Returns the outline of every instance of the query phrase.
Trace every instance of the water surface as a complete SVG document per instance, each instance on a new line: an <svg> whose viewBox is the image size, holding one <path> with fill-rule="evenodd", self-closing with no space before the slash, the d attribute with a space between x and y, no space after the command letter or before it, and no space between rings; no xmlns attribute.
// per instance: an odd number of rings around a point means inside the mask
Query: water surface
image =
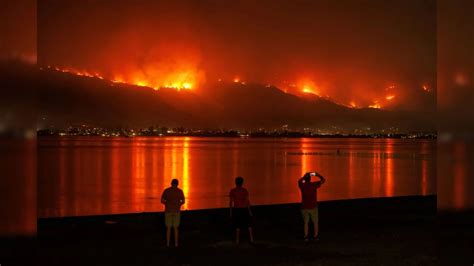
<svg viewBox="0 0 474 266"><path fill-rule="evenodd" d="M228 193L234 183L234 178L239 175L245 178L244 186L248 188L252 204L272 204L298 202L300 198L296 180L306 171L317 171L327 178L327 182L319 191L319 200L327 200L436 194L436 140L370 139L341 139L293 138L289 139L172 137L114 138L88 137L40 137L38 141L38 217L56 217L163 211L160 201L161 192L169 185L172 178L178 178L187 200L184 209L198 209L228 207Z"/></svg>

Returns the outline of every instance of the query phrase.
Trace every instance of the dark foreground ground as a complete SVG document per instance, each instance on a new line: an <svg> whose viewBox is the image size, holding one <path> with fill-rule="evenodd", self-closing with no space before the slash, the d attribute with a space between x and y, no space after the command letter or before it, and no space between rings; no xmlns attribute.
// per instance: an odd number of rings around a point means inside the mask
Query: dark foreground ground
<svg viewBox="0 0 474 266"><path fill-rule="evenodd" d="M256 245L248 245L246 234L239 247L232 243L233 236L227 210L221 209L182 212L181 241L179 248L165 248L164 243L163 213L151 213L53 219L43 219L38 221L38 237L34 240L18 240L2 241L0 256L2 266L15 265L246 265L250 264L263 265L429 265L438 264L436 206L436 196L408 197L322 202L320 206L320 240L316 242L304 243L302 239L302 223L298 204L266 206L257 206L253 208Z"/></svg>

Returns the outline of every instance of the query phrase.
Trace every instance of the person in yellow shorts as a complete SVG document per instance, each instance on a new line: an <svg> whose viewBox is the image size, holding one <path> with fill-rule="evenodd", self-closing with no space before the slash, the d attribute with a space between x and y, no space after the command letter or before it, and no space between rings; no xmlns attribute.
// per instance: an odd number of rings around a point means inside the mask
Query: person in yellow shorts
<svg viewBox="0 0 474 266"><path fill-rule="evenodd" d="M302 197L302 205L301 210L303 218L304 226L304 240L309 242L308 227L309 221L311 220L313 224L313 240L319 240L319 223L318 210L317 191L325 181L324 177L318 173L314 172L308 172L302 177L298 181L298 185L300 189ZM319 178L319 181L311 182L311 176L315 176Z"/></svg>
<svg viewBox="0 0 474 266"><path fill-rule="evenodd" d="M166 237L166 245L168 248L170 244L171 228L173 228L174 234L174 243L175 247L178 247L178 230L180 223L180 210L181 206L185 203L185 199L184 194L182 190L177 187L179 183L177 179L173 179L171 183L171 187L164 190L161 199L161 203L165 204L165 215Z"/></svg>

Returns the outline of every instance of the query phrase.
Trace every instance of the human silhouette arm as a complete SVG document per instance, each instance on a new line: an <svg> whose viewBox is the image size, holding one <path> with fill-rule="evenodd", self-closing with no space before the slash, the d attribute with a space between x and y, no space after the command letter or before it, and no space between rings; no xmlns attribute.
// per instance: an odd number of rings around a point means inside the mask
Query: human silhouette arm
<svg viewBox="0 0 474 266"><path fill-rule="evenodd" d="M250 205L249 195L247 191L247 202L249 214L251 216L253 216L251 209L251 203Z"/></svg>
<svg viewBox="0 0 474 266"><path fill-rule="evenodd" d="M232 211L234 202L233 199L232 190L229 194L229 206L230 216L232 219Z"/></svg>
<svg viewBox="0 0 474 266"><path fill-rule="evenodd" d="M180 205L183 205L185 202L185 197L183 191L181 191L180 200Z"/></svg>
<svg viewBox="0 0 474 266"><path fill-rule="evenodd" d="M167 200L166 191L167 190L163 191L161 198L161 202L162 204L166 204Z"/></svg>
<svg viewBox="0 0 474 266"><path fill-rule="evenodd" d="M301 189L302 184L303 185L305 178L309 175L311 174L308 172L304 174L298 181L298 185Z"/></svg>
<svg viewBox="0 0 474 266"><path fill-rule="evenodd" d="M326 181L326 179L320 174L316 172L316 176L320 178L320 185L324 184Z"/></svg>

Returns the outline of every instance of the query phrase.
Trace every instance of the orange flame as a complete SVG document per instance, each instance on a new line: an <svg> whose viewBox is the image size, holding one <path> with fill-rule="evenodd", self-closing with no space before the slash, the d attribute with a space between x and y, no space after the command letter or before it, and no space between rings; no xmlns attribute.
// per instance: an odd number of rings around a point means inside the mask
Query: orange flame
<svg viewBox="0 0 474 266"><path fill-rule="evenodd" d="M368 106L369 108L380 109L383 107L377 102L379 101L374 101L374 102L373 104Z"/></svg>
<svg viewBox="0 0 474 266"><path fill-rule="evenodd" d="M195 70L184 70L171 73L163 74L159 73L155 76L147 75L139 71L127 76L128 75L117 74L112 77L107 79L114 83L118 83L131 84L142 87L149 87L158 90L162 88L167 88L179 90L190 90L196 87L196 86L202 78L202 74ZM53 69L60 72L73 74L75 75L95 78L106 79L106 78L97 72L81 71L69 68L61 68L48 66L49 69Z"/></svg>
<svg viewBox="0 0 474 266"><path fill-rule="evenodd" d="M315 92L309 88L303 88L302 92L311 94L315 94Z"/></svg>
<svg viewBox="0 0 474 266"><path fill-rule="evenodd" d="M386 100L393 100L395 97L395 95L388 95L387 97L386 95Z"/></svg>
<svg viewBox="0 0 474 266"><path fill-rule="evenodd" d="M53 69L56 71L60 72L73 74L75 75L88 77L95 78L103 79L105 78L101 75L97 73L91 73L87 71L80 71L72 69L64 69L57 67L47 66L48 69Z"/></svg>
<svg viewBox="0 0 474 266"><path fill-rule="evenodd" d="M297 86L303 89L301 91L304 93L318 95L319 97L318 88L312 81L307 80L305 81L299 82L299 86Z"/></svg>

